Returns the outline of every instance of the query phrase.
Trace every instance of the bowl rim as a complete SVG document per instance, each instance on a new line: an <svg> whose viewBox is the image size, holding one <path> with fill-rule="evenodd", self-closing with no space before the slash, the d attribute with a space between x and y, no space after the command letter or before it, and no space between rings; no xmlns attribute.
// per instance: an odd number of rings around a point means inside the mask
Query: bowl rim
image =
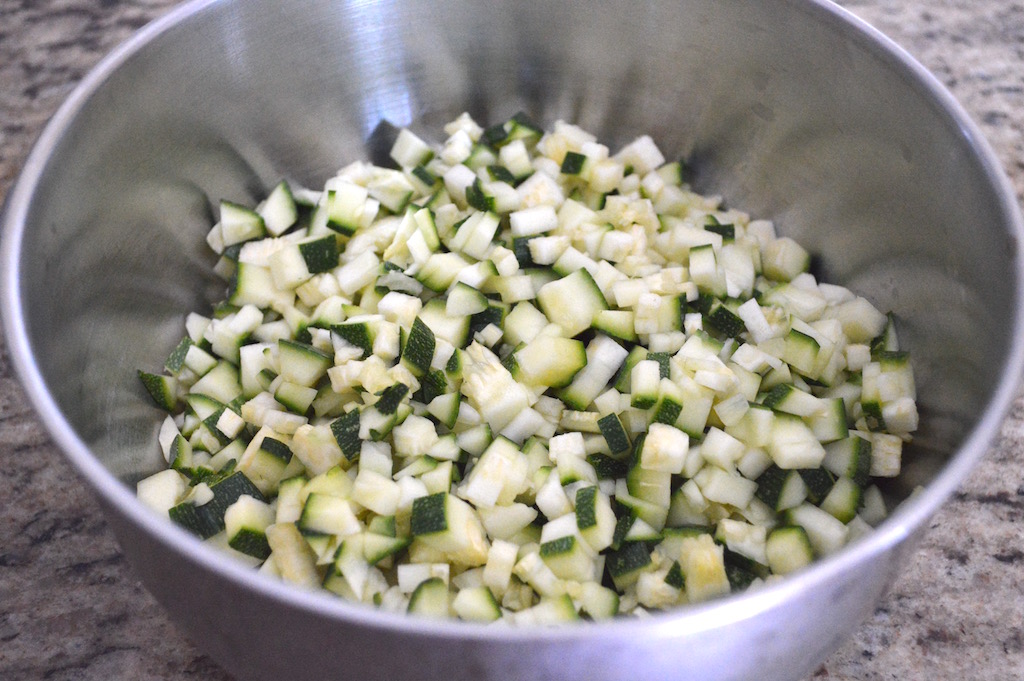
<svg viewBox="0 0 1024 681"><path fill-rule="evenodd" d="M856 44L897 71L931 100L949 122L955 123L999 199L999 208L1013 244L1016 273L1013 319L1004 370L979 420L947 463L927 486L907 499L869 535L783 580L714 601L653 613L648 618L625 618L573 627L492 627L464 622L430 620L392 613L303 590L263 576L145 508L130 488L111 474L90 451L61 413L34 358L20 295L20 258L24 232L37 185L53 152L84 106L115 71L159 36L219 4L219 0L192 0L174 8L142 28L100 60L76 86L43 129L6 198L0 218L0 314L11 358L17 375L41 422L67 459L102 499L159 543L242 588L264 598L330 618L401 633L462 640L569 641L599 637L617 637L642 628L645 636L677 636L710 630L754 617L809 588L832 580L859 564L889 551L913 535L963 481L987 451L1014 399L1024 370L1024 255L1018 245L1024 235L1024 222L1012 188L999 160L974 121L937 78L900 46L865 21L829 0L784 0L836 29L847 31Z"/></svg>

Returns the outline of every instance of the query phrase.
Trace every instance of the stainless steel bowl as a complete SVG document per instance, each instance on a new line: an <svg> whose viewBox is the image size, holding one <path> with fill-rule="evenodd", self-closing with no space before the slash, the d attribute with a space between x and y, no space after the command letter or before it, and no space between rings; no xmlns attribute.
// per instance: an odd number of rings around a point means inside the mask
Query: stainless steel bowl
<svg viewBox="0 0 1024 681"><path fill-rule="evenodd" d="M933 78L889 41L842 10L821 0L712 0L486 3L463 0L336 1L206 0L188 4L137 34L88 76L46 128L8 199L3 217L3 320L14 362L32 400L55 440L97 492L123 548L145 583L194 640L240 679L657 679L797 679L810 672L868 613L897 572L913 536L983 454L1014 394L1023 361L1021 216L993 155L969 118ZM488 123L523 109L548 126L557 118L572 119L613 145L650 132L669 155L688 158L695 167L697 188L764 217L812 249L823 278L852 287L897 315L918 376L922 425L901 479L886 491L901 506L872 536L771 588L644 619L551 630L511 630L394 617L261 578L144 509L134 498L134 482L162 465L154 441L159 415L147 403L133 372L163 357L180 335L183 313L217 298L202 240L219 198L251 202L282 176L314 186L346 161L381 157L382 120L429 134L463 110Z"/></svg>

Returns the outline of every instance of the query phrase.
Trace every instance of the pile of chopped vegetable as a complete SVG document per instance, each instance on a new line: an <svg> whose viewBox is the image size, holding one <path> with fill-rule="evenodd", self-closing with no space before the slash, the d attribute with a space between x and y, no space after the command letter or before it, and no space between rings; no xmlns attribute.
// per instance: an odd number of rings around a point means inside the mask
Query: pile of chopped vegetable
<svg viewBox="0 0 1024 681"><path fill-rule="evenodd" d="M188 314L185 336L158 373L138 372L154 401L169 412L158 438L169 468L137 483L143 502L268 575L385 609L483 622L544 623L634 615L718 597L792 572L843 547L884 518L887 509L874 480L899 474L903 445L917 425L914 379L906 352L900 352L892 318L845 288L815 281L808 251L773 227L688 188L684 164L667 161L650 136L641 136L613 154L590 133L560 120L546 133L521 115L485 130L465 114L446 126L444 143L433 147L407 128L398 132L391 153L395 168L352 162L317 191L279 184L254 208L225 201L207 239L230 290L209 316Z"/></svg>

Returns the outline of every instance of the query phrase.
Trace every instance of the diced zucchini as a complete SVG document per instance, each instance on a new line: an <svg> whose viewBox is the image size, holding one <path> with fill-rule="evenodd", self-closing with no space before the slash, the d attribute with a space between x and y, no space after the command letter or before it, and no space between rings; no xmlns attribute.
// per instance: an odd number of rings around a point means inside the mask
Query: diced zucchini
<svg viewBox="0 0 1024 681"><path fill-rule="evenodd" d="M414 500L412 507L411 530L413 537L442 552L454 562L462 565L473 566L486 564L488 544L482 527L474 510L465 502L452 495L441 492Z"/></svg>
<svg viewBox="0 0 1024 681"><path fill-rule="evenodd" d="M270 547L266 537L266 528L275 522L275 513L271 506L248 495L242 495L227 509L224 518L228 541L231 548L264 561L270 554Z"/></svg>
<svg viewBox="0 0 1024 681"><path fill-rule="evenodd" d="M488 303L486 296L477 289L462 282L457 282L448 295L446 301L446 314L453 317L473 315L487 309Z"/></svg>
<svg viewBox="0 0 1024 681"><path fill-rule="evenodd" d="M346 344L362 349L364 357L369 356L373 351L373 343L375 335L372 327L369 322L364 320L358 321L348 321L333 325L330 328L331 332L338 335Z"/></svg>
<svg viewBox="0 0 1024 681"><path fill-rule="evenodd" d="M862 489L848 477L838 477L828 493L820 503L820 507L832 515L841 522L848 523L855 517L861 505Z"/></svg>
<svg viewBox="0 0 1024 681"><path fill-rule="evenodd" d="M433 331L417 316L405 341L402 351L402 364L415 376L421 376L429 370L433 359L436 343Z"/></svg>
<svg viewBox="0 0 1024 681"><path fill-rule="evenodd" d="M823 401L822 407L808 418L809 425L818 440L823 443L828 443L844 439L849 435L845 405L843 399L838 397Z"/></svg>
<svg viewBox="0 0 1024 681"><path fill-rule="evenodd" d="M680 565L685 581L685 591L690 602L699 602L728 594L732 589L725 570L724 554L723 547L715 543L709 534L684 539L681 546Z"/></svg>
<svg viewBox="0 0 1024 681"><path fill-rule="evenodd" d="M582 582L595 580L595 571L594 552L586 542L574 535L567 535L544 543L540 545L539 554L543 561L558 578Z"/></svg>
<svg viewBox="0 0 1024 681"><path fill-rule="evenodd" d="M220 225L224 246L229 246L261 237L266 234L266 227L263 217L255 211L245 206L223 199L220 203Z"/></svg>
<svg viewBox="0 0 1024 681"><path fill-rule="evenodd" d="M270 192L258 212L263 218L265 227L268 233L274 236L279 236L293 226L298 219L298 208L290 186L286 181L281 181Z"/></svg>
<svg viewBox="0 0 1024 681"><path fill-rule="evenodd" d="M612 310L599 310L592 321L592 327L603 332L609 336L620 340L633 343L639 341L635 328L635 316L633 310Z"/></svg>
<svg viewBox="0 0 1024 681"><path fill-rule="evenodd" d="M385 559L394 556L408 547L412 538L391 536L370 531L363 536L363 548L365 558L370 565L375 565Z"/></svg>
<svg viewBox="0 0 1024 681"><path fill-rule="evenodd" d="M602 435L607 443L609 450L613 456L621 456L631 451L632 447L629 436L624 427L618 415L614 413L609 413L597 421Z"/></svg>
<svg viewBox="0 0 1024 681"><path fill-rule="evenodd" d="M795 241L787 237L781 237L770 242L762 251L762 268L765 276L776 281L790 281L799 274L808 270L810 263L810 254Z"/></svg>
<svg viewBox="0 0 1024 681"><path fill-rule="evenodd" d="M304 534L311 535L332 535L342 537L359 532L360 524L348 500L325 493L313 492L308 495L297 525Z"/></svg>
<svg viewBox="0 0 1024 681"><path fill-rule="evenodd" d="M501 608L490 589L486 585L460 589L451 604L451 608L461 620L480 622L491 622L501 618Z"/></svg>
<svg viewBox="0 0 1024 681"><path fill-rule="evenodd" d="M266 536L272 552L270 557L283 580L307 588L314 588L320 584L320 577L316 565L316 556L295 525L290 523L276 523L266 528Z"/></svg>
<svg viewBox="0 0 1024 681"><path fill-rule="evenodd" d="M585 269L580 269L560 279L544 285L537 291L537 298L540 308L551 322L560 325L567 337L573 337L590 327L598 312L608 309L608 304L592 277Z"/></svg>
<svg viewBox="0 0 1024 681"><path fill-rule="evenodd" d="M176 377L155 374L139 371L138 375L147 391L157 406L167 411L173 411L177 405L178 397L177 393L178 383Z"/></svg>
<svg viewBox="0 0 1024 681"><path fill-rule="evenodd" d="M238 472L210 485L212 498L199 506L190 501L183 501L170 509L169 514L173 521L204 538L208 538L221 531L225 528L224 516L228 508L244 494L263 502L264 498L259 490L244 474Z"/></svg>
<svg viewBox="0 0 1024 681"><path fill-rule="evenodd" d="M238 370L230 361L221 360L201 378L193 384L190 390L190 395L202 395L216 400L225 405L231 403L242 394L242 390Z"/></svg>
<svg viewBox="0 0 1024 681"><path fill-rule="evenodd" d="M785 470L773 464L757 478L757 487L756 496L769 507L777 511L781 511L797 506L807 498L808 490L803 476L796 470Z"/></svg>
<svg viewBox="0 0 1024 681"><path fill-rule="evenodd" d="M661 371L660 364L653 360L645 359L635 363L630 372L630 382L629 391L631 395L631 405L639 409L648 409L656 404L660 393L661 381Z"/></svg>
<svg viewBox="0 0 1024 681"><path fill-rule="evenodd" d="M913 367L898 342L894 319L844 287L823 283L809 272L811 254L772 226L689 190L681 162L667 162L652 138L643 135L613 154L584 129L561 120L545 133L522 114L486 128L464 114L444 128L448 139L435 146L407 129L399 130L391 150L393 169L353 161L312 191L280 182L253 208L225 200L206 240L218 257L214 272L228 283L225 299L186 319L186 333L163 363L163 373L137 372L144 389L166 415L157 439L169 469L138 482L140 501L270 576L390 610L479 622L534 626L629 615L712 599L794 571L836 551L884 519L888 509L875 479L900 474L903 447L919 424Z"/></svg>
<svg viewBox="0 0 1024 681"><path fill-rule="evenodd" d="M331 423L330 430L346 459L352 462L358 455L361 448L361 441L359 436L360 428L360 415L358 409L353 409Z"/></svg>
<svg viewBox="0 0 1024 681"><path fill-rule="evenodd" d="M581 603L581 611L595 620L610 619L619 613L620 598L616 591L595 582L587 582L582 585L579 599Z"/></svg>
<svg viewBox="0 0 1024 681"><path fill-rule="evenodd" d="M507 439L499 436L490 443L466 478L463 490L464 497L478 508L490 508L496 505L506 506L512 503L519 494L525 490L527 485L528 465L527 458L514 443Z"/></svg>
<svg viewBox="0 0 1024 681"><path fill-rule="evenodd" d="M774 573L784 575L791 573L810 564L813 560L814 556L811 544L807 534L803 527L797 526L782 526L772 530L768 536L766 544L766 553L769 566Z"/></svg>
<svg viewBox="0 0 1024 681"><path fill-rule="evenodd" d="M177 471L172 469L165 469L139 481L137 485L137 496L145 505L166 516L171 509L186 492L188 488L188 478Z"/></svg>
<svg viewBox="0 0 1024 681"><path fill-rule="evenodd" d="M542 597L539 603L517 613L515 620L517 624L549 626L562 624L578 620L579 616L572 599L567 593L558 596Z"/></svg>
<svg viewBox="0 0 1024 681"><path fill-rule="evenodd" d="M441 578L433 577L420 583L410 597L408 608L409 613L419 616L437 618L449 618L451 609L449 587Z"/></svg>
<svg viewBox="0 0 1024 681"><path fill-rule="evenodd" d="M451 316L447 314L445 301L439 299L433 299L425 304L418 317L428 329L434 334L435 338L441 338L458 348L464 347L469 339L470 317Z"/></svg>
<svg viewBox="0 0 1024 681"><path fill-rule="evenodd" d="M237 465L238 470L242 472L265 494L271 494L277 487L282 480L289 476L293 455L289 447L283 442L267 435L267 431L262 431L250 441Z"/></svg>
<svg viewBox="0 0 1024 681"><path fill-rule="evenodd" d="M418 136L404 127L399 132L391 149L390 156L399 166L407 168L421 166L431 159L434 155L432 148Z"/></svg>
<svg viewBox="0 0 1024 681"><path fill-rule="evenodd" d="M278 342L278 360L280 368L279 375L286 381L301 386L312 386L323 376L332 364L332 358L321 351L309 345L281 338Z"/></svg>
<svg viewBox="0 0 1024 681"><path fill-rule="evenodd" d="M298 248L309 273L315 274L331 270L338 266L338 260L339 254L337 240L334 236L329 235L322 237L308 239L298 243Z"/></svg>
<svg viewBox="0 0 1024 681"><path fill-rule="evenodd" d="M824 556L833 553L843 546L849 529L840 521L827 512L808 503L805 503L786 512L786 519L789 524L801 526L805 531L816 556Z"/></svg>
<svg viewBox="0 0 1024 681"><path fill-rule="evenodd" d="M807 498L810 503L819 504L827 495L831 490L835 480L831 473L824 469L820 468L799 469L799 473L807 488Z"/></svg>
<svg viewBox="0 0 1024 681"><path fill-rule="evenodd" d="M802 419L790 415L778 414L774 420L770 437L767 447L768 452L777 465L786 469L803 468L813 468L820 466L825 456L825 450L809 428Z"/></svg>
<svg viewBox="0 0 1024 681"><path fill-rule="evenodd" d="M325 193L325 213L328 227L344 235L349 236L353 235L361 226L369 195L365 188L349 182L339 182Z"/></svg>
<svg viewBox="0 0 1024 681"><path fill-rule="evenodd" d="M572 382L558 393L559 398L570 408L578 410L587 409L593 401L606 387L611 378L614 377L629 353L616 342L604 334L597 334L586 347L586 365L573 376Z"/></svg>
<svg viewBox="0 0 1024 681"><path fill-rule="evenodd" d="M581 537L585 540L594 551L602 551L612 544L616 522L609 498L595 486L587 486L577 490L575 498L575 513L577 528Z"/></svg>
<svg viewBox="0 0 1024 681"><path fill-rule="evenodd" d="M837 477L847 477L861 487L868 483L871 466L871 444L869 440L858 435L850 435L849 437L830 443L825 447L826 455L822 465Z"/></svg>
<svg viewBox="0 0 1024 681"><path fill-rule="evenodd" d="M641 573L647 569L652 564L650 551L645 542L630 542L623 545L620 549L608 554L606 562L606 568L617 589L623 589L631 584L635 583Z"/></svg>
<svg viewBox="0 0 1024 681"><path fill-rule="evenodd" d="M430 255L416 276L419 281L430 290L437 292L444 292L449 288L463 269L470 266L471 262L456 252L437 252Z"/></svg>
<svg viewBox="0 0 1024 681"><path fill-rule="evenodd" d="M809 418L820 412L824 406L819 398L788 383L784 383L774 387L765 396L762 402L764 406L786 413Z"/></svg>
<svg viewBox="0 0 1024 681"><path fill-rule="evenodd" d="M527 384L551 387L561 387L569 385L580 370L587 366L587 353L583 343L575 339L544 335L538 337L515 352L517 371L515 375Z"/></svg>

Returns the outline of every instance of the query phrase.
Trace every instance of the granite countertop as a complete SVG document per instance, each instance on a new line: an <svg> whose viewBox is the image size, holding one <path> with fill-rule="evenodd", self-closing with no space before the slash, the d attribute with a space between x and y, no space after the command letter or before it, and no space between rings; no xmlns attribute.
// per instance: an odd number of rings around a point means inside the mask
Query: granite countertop
<svg viewBox="0 0 1024 681"><path fill-rule="evenodd" d="M137 679L228 681L230 677L186 639L142 586L124 561L92 495L43 431L15 378L6 350L0 350L0 611L0 678L10 681L47 678L51 681ZM931 522L906 571L868 621L814 674L813 679L852 680L985 679L999 681L1024 678L1024 458L1024 401L1018 400L986 459ZM1020 199L1024 191L1024 3L1005 0L844 0L842 4L901 44L938 76L980 125L1007 172ZM135 30L176 4L170 0L99 2L92 0L0 0L0 196L5 196L42 126L90 67Z"/></svg>

